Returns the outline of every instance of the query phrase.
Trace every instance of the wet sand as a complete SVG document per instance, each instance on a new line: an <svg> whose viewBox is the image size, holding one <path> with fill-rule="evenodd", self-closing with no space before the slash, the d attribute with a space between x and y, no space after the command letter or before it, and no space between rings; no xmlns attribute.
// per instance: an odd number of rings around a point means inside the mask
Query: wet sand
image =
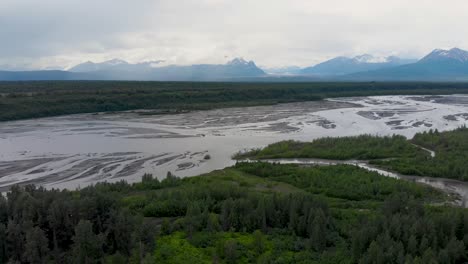
<svg viewBox="0 0 468 264"><path fill-rule="evenodd" d="M232 108L173 114L153 114L143 111L85 114L0 123L0 190L5 191L13 184L39 184L48 188L74 188L81 187L100 181L118 181L123 179L132 182L139 181L144 173L150 173L161 179L170 171L181 177L194 176L235 164L231 157L237 151L264 146L282 140L298 140L307 141L326 136L334 137L364 134L389 135L397 133L411 138L415 133L431 129L450 130L468 123L466 116L468 112L468 96L377 96L373 97L340 98L324 101L282 104L271 106ZM208 160L203 159L206 154L212 157Z"/></svg>

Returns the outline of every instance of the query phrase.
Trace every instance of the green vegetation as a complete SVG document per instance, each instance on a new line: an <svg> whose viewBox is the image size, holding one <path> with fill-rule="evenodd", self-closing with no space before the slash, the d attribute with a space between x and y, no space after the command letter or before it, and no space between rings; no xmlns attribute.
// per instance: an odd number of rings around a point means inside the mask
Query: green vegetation
<svg viewBox="0 0 468 264"><path fill-rule="evenodd" d="M284 141L270 145L263 149L258 149L245 153L239 153L233 156L237 159L268 159L291 158L316 158L345 160L349 159L368 160L372 164L404 174L421 176L440 177L468 181L468 128L463 127L456 130L446 132L430 131L417 134L410 141L401 136L381 137L366 135L354 137L332 138L324 138L309 142ZM434 158L428 152L419 147L426 148L435 152Z"/></svg>
<svg viewBox="0 0 468 264"><path fill-rule="evenodd" d="M273 180L277 182L283 182L304 190L312 194L329 198L334 198L333 200L337 206L341 200L345 203L339 206L344 208L352 206L354 207L367 208L373 204L373 201L382 201L391 194L399 192L411 193L416 199L425 199L429 201L433 201L440 197L440 193L421 186L400 181L387 177L382 177L375 173L364 170L354 166L347 165L325 166L319 166L311 168L294 165L275 165L259 162L261 163L240 163L236 165L236 168L248 173Z"/></svg>
<svg viewBox="0 0 468 264"><path fill-rule="evenodd" d="M380 166L394 170L404 174L417 175L421 175L433 177L441 177L455 179L464 181L468 181L468 128L464 127L453 131L441 132L431 130L427 132L417 134L410 142L431 150L435 152L435 157L431 158L427 157L417 156L410 158L381 161L375 162Z"/></svg>
<svg viewBox="0 0 468 264"><path fill-rule="evenodd" d="M448 196L427 186L389 178L349 165L307 167L256 162L237 164L233 167L192 178L180 179L169 173L162 182L146 174L140 183L102 183L74 191L47 190L30 186L16 186L0 200L0 263L314 263L464 263L468 261L468 210L439 204L451 203ZM427 94L468 93L464 84L402 83L298 83L290 84L111 82L0 82L0 120L9 120L88 112L125 110L142 108L155 110L152 114L219 107L252 105L320 99L328 97L397 94ZM403 173L468 180L468 128L461 128L455 131L441 133L434 131L418 134L410 141L400 136L385 137L363 136L333 139L327 138L307 143L288 141L274 144L264 149L238 155L237 158L297 158L364 159L374 164ZM437 156L432 157L418 146L434 150Z"/></svg>
<svg viewBox="0 0 468 264"><path fill-rule="evenodd" d="M234 154L235 159L242 159L246 158L259 159L298 158L314 158L343 160L354 159L363 160L391 158L422 157L426 157L429 153L409 143L405 137L396 135L389 137L379 137L368 135L360 135L362 136L335 138L323 138L317 139L311 142L285 141L272 144L263 149L258 149L243 153Z"/></svg>
<svg viewBox="0 0 468 264"><path fill-rule="evenodd" d="M468 260L466 253L468 242L468 210L431 205L446 199L445 195L429 187L385 177L350 165L305 168L295 165L282 165L263 163L238 163L233 167L192 178L180 179L169 173L162 182L146 174L140 183L102 183L76 191L47 190L30 186L12 188L5 198L0 198L0 262L55 263L460 263Z"/></svg>
<svg viewBox="0 0 468 264"><path fill-rule="evenodd" d="M382 95L454 94L468 93L468 85L461 83L318 83L203 83L181 82L136 82L114 81L44 81L42 82L0 82L0 121L44 117L69 114L114 111L138 109L156 109L155 113L163 113L167 111L174 113L197 109L207 109L236 106L264 105L289 102L319 100L332 97Z"/></svg>

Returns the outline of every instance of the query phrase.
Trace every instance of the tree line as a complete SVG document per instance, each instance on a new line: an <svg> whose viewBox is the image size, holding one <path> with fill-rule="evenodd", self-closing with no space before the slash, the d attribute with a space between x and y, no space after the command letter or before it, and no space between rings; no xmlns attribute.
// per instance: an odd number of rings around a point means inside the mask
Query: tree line
<svg viewBox="0 0 468 264"><path fill-rule="evenodd" d="M234 159L269 159L292 158L315 158L345 160L353 159L362 160L368 160L372 164L407 175L411 175L450 178L464 181L468 180L468 144L468 129L464 126L452 131L439 132L438 130L431 130L416 134L413 138L409 140L402 136L396 135L383 137L371 135L365 135L335 138L321 138L310 142L284 141L272 144L262 149L256 149L243 153L234 154ZM434 157L420 147L435 151Z"/></svg>
<svg viewBox="0 0 468 264"><path fill-rule="evenodd" d="M115 183L101 183L75 191L48 190L30 185L13 187L0 201L0 262L37 263L221 263L452 263L467 261L468 215L466 210L431 204L447 199L443 194L429 187L389 178L349 165L318 167L305 167L264 163L238 163L234 167L193 178L180 179L170 173L161 181L151 175L144 175L139 183L129 184L123 181Z"/></svg>
<svg viewBox="0 0 468 264"><path fill-rule="evenodd" d="M28 82L0 82L0 121L45 117L71 114L146 109L169 110L173 111L198 110L237 106L247 106L318 100L333 97L383 95L406 95L453 94L468 93L468 87L462 83L357 83L235 83L231 82L217 83L189 82L140 82L118 81L32 81Z"/></svg>

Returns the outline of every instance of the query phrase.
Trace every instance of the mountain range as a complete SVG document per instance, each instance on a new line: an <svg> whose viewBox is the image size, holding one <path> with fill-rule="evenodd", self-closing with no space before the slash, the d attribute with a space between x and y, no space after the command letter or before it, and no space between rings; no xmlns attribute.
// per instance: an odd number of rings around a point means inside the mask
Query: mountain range
<svg viewBox="0 0 468 264"><path fill-rule="evenodd" d="M77 65L69 69L68 71L73 72L86 72L107 71L138 71L151 69L151 68L156 66L165 61L152 61L144 62L133 64L131 64L123 60L117 59L114 59L100 63L96 63L89 61Z"/></svg>
<svg viewBox="0 0 468 264"><path fill-rule="evenodd" d="M363 80L386 81L396 80L401 81L468 81L468 52L457 48L447 50L437 49L432 52L417 62L398 66L397 67L385 68L364 72L353 73L342 77L340 78L355 81Z"/></svg>
<svg viewBox="0 0 468 264"><path fill-rule="evenodd" d="M300 72L300 74L305 75L330 76L336 76L368 71L393 67L411 63L416 62L416 60L405 59L401 59L395 56L388 57L384 58L379 58L368 54L357 56L352 58L344 57L337 57L333 59L320 63L314 66L310 67L303 68Z"/></svg>
<svg viewBox="0 0 468 264"><path fill-rule="evenodd" d="M260 77L266 75L264 71L257 67L253 61L247 61L241 58L237 58L224 64L200 64L185 66L176 65L162 66L158 65L163 61L155 61L132 64L122 60L116 59L99 63L95 63L89 61L75 66L66 71L0 71L0 79L5 81L24 80L119 80L172 81L225 81L240 78L245 78Z"/></svg>
<svg viewBox="0 0 468 264"><path fill-rule="evenodd" d="M293 66L287 67L261 69L252 61L248 61L241 58L236 58L224 64L199 64L183 66L179 65L164 65L163 61L151 61L132 64L119 59L115 59L99 63L95 63L90 61L79 64L65 71L0 71L0 80L6 81L25 80L144 80L167 81L468 81L468 52L457 48L447 50L437 49L419 60L404 59L393 56L381 58L366 54L350 58L346 57L337 57L310 67L301 68Z"/></svg>
<svg viewBox="0 0 468 264"><path fill-rule="evenodd" d="M88 62L74 66L68 71L74 73L91 74L106 80L165 80L188 81L194 80L197 81L222 80L232 78L255 77L265 75L265 72L256 66L254 62L245 60L241 58L237 58L224 64L200 64L185 66L174 65L164 66L158 66L163 61L156 61L133 64L120 60L116 59L100 63Z"/></svg>

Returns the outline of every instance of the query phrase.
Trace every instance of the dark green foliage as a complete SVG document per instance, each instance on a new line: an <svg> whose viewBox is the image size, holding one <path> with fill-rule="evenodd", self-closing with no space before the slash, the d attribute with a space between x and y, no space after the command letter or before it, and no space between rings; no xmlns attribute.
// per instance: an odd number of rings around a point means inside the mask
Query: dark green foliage
<svg viewBox="0 0 468 264"><path fill-rule="evenodd" d="M13 220L9 220L8 222L6 239L8 256L10 260L19 262L23 260L23 256L25 241L25 235L24 230L32 227L26 227L31 222L26 221L20 224Z"/></svg>
<svg viewBox="0 0 468 264"><path fill-rule="evenodd" d="M14 186L7 195L5 212L7 216L0 221L0 237L2 237L0 245L0 263L4 263L8 260L26 263L47 263L51 261L59 263L67 263L72 261L78 263L93 263L101 260L105 255L120 254L127 260L132 254L132 250L141 248L143 254L152 250L155 232L151 232L150 227L143 221L138 221L137 216L119 205L119 201L113 193L125 190L131 190L131 186L125 183L125 187L120 183L114 184L102 184L75 192L53 190L49 191L31 186L20 187ZM151 239L141 233L149 234ZM141 189L142 184L137 184ZM144 248L145 244L150 246Z"/></svg>
<svg viewBox="0 0 468 264"><path fill-rule="evenodd" d="M2 222L0 225L0 263L4 263L8 261L7 246L8 244L6 238L7 240L7 231L5 226Z"/></svg>
<svg viewBox="0 0 468 264"><path fill-rule="evenodd" d="M403 136L381 137L366 135L354 137L330 138L324 138L309 142L285 141L269 145L265 148L237 154L233 157L240 159L268 159L291 158L315 158L345 160L349 159L370 160L370 164L376 165L407 175L413 175L450 178L464 181L468 181L468 130L465 126L454 131L440 132L432 130L416 134L412 140L406 140ZM430 153L420 147L435 151L435 157L431 157Z"/></svg>
<svg viewBox="0 0 468 264"><path fill-rule="evenodd" d="M385 177L353 166L305 167L264 163L238 163L235 167L192 178L180 179L169 173L166 179L160 181L147 174L141 183L129 184L124 182L102 183L76 191L47 190L30 186L12 188L5 199L0 199L0 262L45 263L305 263L452 263L467 262L468 228L468 212L464 209L430 206L432 202L444 199L442 194L428 187Z"/></svg>
<svg viewBox="0 0 468 264"><path fill-rule="evenodd" d="M24 247L25 249L23 259L30 263L47 263L49 257L48 252L49 254L48 240L43 230L38 227L34 227L26 232L26 243Z"/></svg>
<svg viewBox="0 0 468 264"><path fill-rule="evenodd" d="M391 194L398 192L406 192L411 193L417 198L433 199L439 196L438 192L420 185L409 183L391 178L381 176L374 172L370 172L352 165L318 166L310 168L294 165L283 165L259 162L253 163L240 163L236 164L236 168L245 172L276 181L285 182L314 194L322 194L328 197L332 197L355 201L366 200L383 200Z"/></svg>
<svg viewBox="0 0 468 264"><path fill-rule="evenodd" d="M109 251L114 252L119 252L126 256L130 256L133 246L131 238L135 228L135 220L128 210L123 210L116 210L110 212L110 216L106 224L107 236L106 246L107 246Z"/></svg>
<svg viewBox="0 0 468 264"><path fill-rule="evenodd" d="M86 220L80 220L80 221L75 228L75 234L72 239L74 243L72 248L74 261L78 263L92 263L97 261L102 255L103 238L101 236L94 234L92 223ZM125 238L121 238L122 240L127 239Z"/></svg>
<svg viewBox="0 0 468 264"><path fill-rule="evenodd" d="M362 136L335 138L321 138L310 142L284 141L272 144L263 149L235 155L237 159L249 158L262 159L289 158L315 158L340 160L355 159L363 160L389 158L422 156L426 157L427 153L419 148L409 143L405 137L396 135L389 137L379 137L368 135L360 135Z"/></svg>
<svg viewBox="0 0 468 264"><path fill-rule="evenodd" d="M223 107L260 105L291 102L317 100L332 97L380 95L425 94L453 94L468 93L468 85L461 83L377 83L373 82L367 83L228 83L176 82L137 82L115 81L42 81L40 82L0 82L0 121L83 113L117 111L137 109L155 109L152 114L177 113L195 109L209 109Z"/></svg>
<svg viewBox="0 0 468 264"><path fill-rule="evenodd" d="M453 217L462 217L466 222L468 215L466 211L446 210L439 212L432 210L424 210L421 205L404 195L399 194L386 201L386 206L383 207L382 214L378 215L376 219L367 222L361 226L355 229L355 233L352 244L354 258L361 258L362 263L405 263L405 258L417 259L421 259L422 263L458 263L466 261L466 245L463 241L458 239L454 234L457 224L452 221ZM388 205L393 202L396 205Z"/></svg>
<svg viewBox="0 0 468 264"><path fill-rule="evenodd" d="M423 157L417 157L384 161L377 163L378 165L390 168L404 174L415 175L422 175L432 177L442 177L468 181L468 130L465 126L456 130L446 132L430 131L417 134L410 142L422 146L435 152L435 157L431 158Z"/></svg>

